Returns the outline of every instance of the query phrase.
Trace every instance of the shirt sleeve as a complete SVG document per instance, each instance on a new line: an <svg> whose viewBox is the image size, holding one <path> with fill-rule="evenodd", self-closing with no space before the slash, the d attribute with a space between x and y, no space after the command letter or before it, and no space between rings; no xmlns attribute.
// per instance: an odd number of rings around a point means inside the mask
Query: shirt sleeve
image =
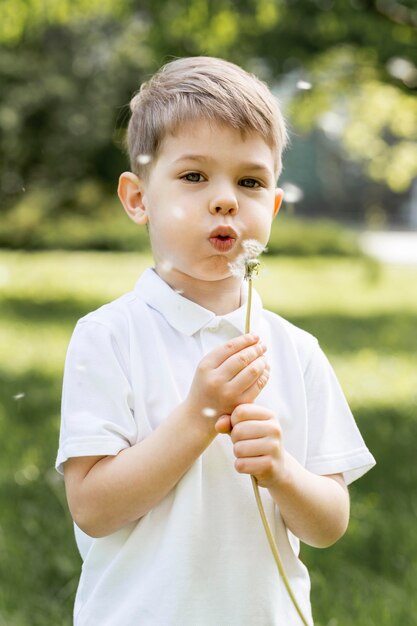
<svg viewBox="0 0 417 626"><path fill-rule="evenodd" d="M60 440L55 469L63 473L63 463L71 457L104 455L113 455L136 442L137 432L133 409L133 394L126 365L126 361L110 329L100 322L81 320L76 327L70 342L65 365L62 400Z"/></svg>
<svg viewBox="0 0 417 626"><path fill-rule="evenodd" d="M308 444L306 468L312 472L322 475L328 474L343 473L347 485L359 478L375 465L375 461L365 444L354 419L333 369L320 347L317 343L314 348L304 376L306 389L308 417Z"/></svg>

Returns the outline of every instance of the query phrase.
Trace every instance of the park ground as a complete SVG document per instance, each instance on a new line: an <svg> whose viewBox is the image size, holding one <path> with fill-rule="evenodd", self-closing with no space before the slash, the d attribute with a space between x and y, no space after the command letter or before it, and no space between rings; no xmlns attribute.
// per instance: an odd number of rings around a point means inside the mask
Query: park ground
<svg viewBox="0 0 417 626"><path fill-rule="evenodd" d="M338 544L324 551L304 547L301 555L311 570L313 607L317 626L417 626L417 537L415 530L417 511L415 445L417 438L417 267L381 264L362 257L266 257L256 286L268 307L317 336L335 368L363 434L378 463L375 469L351 487L352 513L348 533ZM0 626L70 626L72 606L81 563L72 538L72 527L66 506L63 484L53 468L58 441L61 382L66 347L76 320L90 310L132 288L139 273L152 262L148 254L89 252L38 252L0 251L0 435L3 449L0 458Z"/></svg>

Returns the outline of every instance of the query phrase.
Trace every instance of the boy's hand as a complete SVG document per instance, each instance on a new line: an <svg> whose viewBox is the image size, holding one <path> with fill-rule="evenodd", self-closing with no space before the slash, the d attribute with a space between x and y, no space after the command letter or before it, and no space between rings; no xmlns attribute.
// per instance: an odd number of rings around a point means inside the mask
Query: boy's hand
<svg viewBox="0 0 417 626"><path fill-rule="evenodd" d="M231 425L229 417L238 405L253 402L268 381L269 375L269 366L266 362L264 355L266 348L255 334L241 335L214 349L201 360L197 368L186 402L192 407L194 412L207 418L214 418L220 426L215 428L219 432L230 432Z"/></svg>
<svg viewBox="0 0 417 626"><path fill-rule="evenodd" d="M233 412L231 416L232 429L231 438L234 445L234 453L236 458L235 467L238 472L253 475L257 480L260 486L269 488L275 486L278 480L284 478L284 449L282 443L282 432L273 412L266 408L253 404L240 404Z"/></svg>

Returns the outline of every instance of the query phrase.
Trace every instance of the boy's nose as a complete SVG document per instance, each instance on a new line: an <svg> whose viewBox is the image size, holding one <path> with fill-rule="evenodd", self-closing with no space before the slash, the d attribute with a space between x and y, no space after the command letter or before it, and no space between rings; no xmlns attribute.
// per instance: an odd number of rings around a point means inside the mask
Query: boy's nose
<svg viewBox="0 0 417 626"><path fill-rule="evenodd" d="M211 200L209 209L211 214L220 214L224 215L228 214L235 215L238 211L238 206L236 198L231 193L223 196L217 196Z"/></svg>

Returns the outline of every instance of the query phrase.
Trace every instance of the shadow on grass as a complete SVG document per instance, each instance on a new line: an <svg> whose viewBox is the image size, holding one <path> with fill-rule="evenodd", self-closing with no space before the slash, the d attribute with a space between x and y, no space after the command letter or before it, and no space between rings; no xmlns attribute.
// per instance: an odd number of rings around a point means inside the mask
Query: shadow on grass
<svg viewBox="0 0 417 626"><path fill-rule="evenodd" d="M345 354L367 348L375 348L382 352L388 352L417 353L417 316L410 313L396 313L367 316L353 316L334 314L321 314L286 317L289 321L317 337L325 351L330 350L339 354ZM16 297L3 299L1 317L28 324L51 322L74 325L78 319L102 305L103 301L92 299L75 300L71 298L59 300L55 299L47 299L37 300Z"/></svg>
<svg viewBox="0 0 417 626"><path fill-rule="evenodd" d="M294 316L287 318L291 322L316 336L325 351L330 350L339 354L344 354L368 348L372 348L381 352L388 352L417 353L417 316L409 313L396 313L391 315L385 314L357 317L339 315L335 314L321 314L301 316Z"/></svg>
<svg viewBox="0 0 417 626"><path fill-rule="evenodd" d="M99 300L89 299L77 300L73 298L61 299L50 299L44 298L37 300L26 298L12 297L3 299L2 304L1 317L10 319L27 324L32 324L50 322L55 322L65 324L74 324L81 317L101 306L104 302Z"/></svg>
<svg viewBox="0 0 417 626"><path fill-rule="evenodd" d="M313 574L313 596L317 620L321 624L328 624L331 617L337 618L337 623L345 625L361 624L366 606L367 623L375 626L397 624L408 626L417 624L416 574L417 536L415 529L417 510L415 443L417 439L417 417L415 404L401 409L390 407L376 411L371 407L358 407L355 412L361 415L360 427L366 441L377 460L377 466L350 488L351 500L351 519L349 529L344 538L328 550L321 551L304 546L302 550L303 559Z"/></svg>

